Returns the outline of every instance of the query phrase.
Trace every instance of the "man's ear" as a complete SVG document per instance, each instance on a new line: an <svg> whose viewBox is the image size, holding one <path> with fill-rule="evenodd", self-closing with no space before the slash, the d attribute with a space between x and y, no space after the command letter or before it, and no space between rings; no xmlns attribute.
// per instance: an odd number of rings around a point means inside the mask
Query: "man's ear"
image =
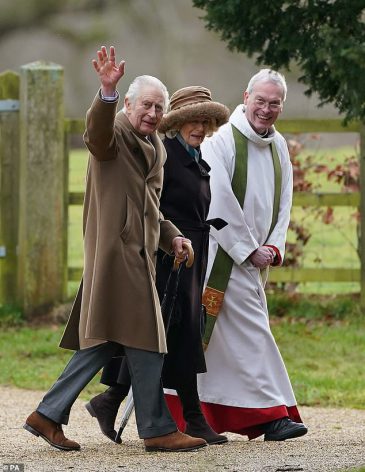
<svg viewBox="0 0 365 472"><path fill-rule="evenodd" d="M129 112L130 114L132 103L131 105L131 101L126 97L125 96L124 103L125 108L128 114Z"/></svg>
<svg viewBox="0 0 365 472"><path fill-rule="evenodd" d="M247 103L247 100L249 96L249 93L246 91L244 91L243 96L243 102L246 106Z"/></svg>

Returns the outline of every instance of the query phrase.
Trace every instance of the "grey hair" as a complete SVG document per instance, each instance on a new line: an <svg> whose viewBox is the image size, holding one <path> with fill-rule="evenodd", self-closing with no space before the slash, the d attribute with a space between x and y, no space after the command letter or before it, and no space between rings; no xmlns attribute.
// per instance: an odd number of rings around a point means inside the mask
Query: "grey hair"
<svg viewBox="0 0 365 472"><path fill-rule="evenodd" d="M153 76L147 75L143 75L135 78L130 85L126 94L125 93L125 98L128 98L133 105L136 101L141 92L144 87L149 86L157 88L162 92L164 99L164 105L163 110L165 114L167 110L169 105L169 95L168 91L166 87L160 80ZM124 113L126 111L125 106L123 108Z"/></svg>
<svg viewBox="0 0 365 472"><path fill-rule="evenodd" d="M257 82L270 82L274 83L282 88L283 92L283 101L285 101L287 93L287 87L285 79L283 75L278 72L271 69L262 69L251 78L248 84L246 91L249 94L251 94L254 86Z"/></svg>

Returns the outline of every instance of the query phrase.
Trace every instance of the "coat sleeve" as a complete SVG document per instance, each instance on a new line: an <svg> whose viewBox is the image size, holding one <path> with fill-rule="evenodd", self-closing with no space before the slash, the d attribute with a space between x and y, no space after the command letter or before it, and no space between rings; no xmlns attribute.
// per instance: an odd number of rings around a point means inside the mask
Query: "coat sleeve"
<svg viewBox="0 0 365 472"><path fill-rule="evenodd" d="M114 125L118 102L118 100L105 102L101 99L99 91L86 115L86 130L84 134L84 141L91 154L98 160L102 161L115 159L117 156L117 141L115 135Z"/></svg>
<svg viewBox="0 0 365 472"><path fill-rule="evenodd" d="M160 213L160 236L159 247L167 253L171 253L172 245L172 240L178 236L182 236L182 234L176 226L169 220L165 220L161 212Z"/></svg>
<svg viewBox="0 0 365 472"><path fill-rule="evenodd" d="M204 141L202 147L202 156L207 161L211 168L210 177L211 193L212 197L209 214L209 218L222 218L228 223L226 227L218 231L211 227L211 234L223 249L234 261L238 265L245 261L255 249L260 246L253 236L245 220L245 216L241 205L238 201L233 191L231 182L232 180L235 161L235 149L233 135L230 125L225 125L211 138Z"/></svg>
<svg viewBox="0 0 365 472"><path fill-rule="evenodd" d="M280 265L283 261L284 257L286 237L290 219L290 213L292 204L293 186L293 173L286 141L281 135L279 135L276 144L279 153L282 170L282 183L278 221L266 243L268 245L274 246L279 250L281 258Z"/></svg>

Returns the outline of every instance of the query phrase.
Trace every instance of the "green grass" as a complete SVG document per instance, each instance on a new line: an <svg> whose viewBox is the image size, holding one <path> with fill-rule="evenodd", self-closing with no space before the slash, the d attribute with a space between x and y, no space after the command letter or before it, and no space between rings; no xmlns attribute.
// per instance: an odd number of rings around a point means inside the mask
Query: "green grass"
<svg viewBox="0 0 365 472"><path fill-rule="evenodd" d="M320 406L347 407L365 409L365 371L363 367L365 360L365 321L359 307L359 297L350 296L310 296L295 294L291 296L286 295L268 294L268 301L272 330L286 364L298 402L303 405Z"/></svg>
<svg viewBox="0 0 365 472"><path fill-rule="evenodd" d="M330 322L343 321L347 319L361 319L360 298L359 294L353 295L311 295L310 297L305 294L294 293L290 294L286 293L280 293L276 290L268 292L267 296L270 315L277 318L285 318L296 322L305 320L310 321L325 321Z"/></svg>
<svg viewBox="0 0 365 472"><path fill-rule="evenodd" d="M82 215L83 211L82 206L71 205L73 206L69 206L69 222L68 255L69 266L78 267L83 267L83 253L82 230ZM75 149L71 151L70 156L69 189L73 192L83 192L85 189L85 180L88 158L88 154L86 150L82 149ZM78 286L78 282L68 282L68 293L70 297L73 297L76 293Z"/></svg>
<svg viewBox="0 0 365 472"><path fill-rule="evenodd" d="M58 348L58 344L63 331L63 327L57 326L51 326L37 327L25 326L21 327L4 329L0 332L0 343L1 347L0 356L0 384L35 390L48 390L52 383L58 378L66 364L72 355L72 352ZM88 397L94 393L104 389L99 383L99 374L94 379L83 392L83 397Z"/></svg>
<svg viewBox="0 0 365 472"><path fill-rule="evenodd" d="M87 167L88 157L88 153L86 149L72 149L70 153L69 168L69 191L84 191L85 187L85 180Z"/></svg>
<svg viewBox="0 0 365 472"><path fill-rule="evenodd" d="M347 407L365 409L365 375L363 367L365 360L365 327L363 319L359 318L358 320L352 320L332 322L318 320L314 321L303 320L294 322L290 319L274 320L272 329L286 364L298 402L303 405L318 406Z"/></svg>
<svg viewBox="0 0 365 472"><path fill-rule="evenodd" d="M356 251L357 247L356 222L353 215L357 209L350 207L334 207L334 222L328 225L324 224L321 219L315 217L316 209L303 210L299 207L292 207L291 219L301 223L309 229L312 236L305 247L303 256L299 263L305 268L331 268L336 267L358 269L361 265ZM312 163L326 165L332 169L338 164L343 163L346 158L358 155L358 150L349 146L338 148L321 149L320 144L315 149L305 150L297 157L303 162L308 156L312 156ZM298 288L298 292L305 293L330 294L359 292L360 288L359 283L337 283L317 282L300 284ZM318 173L309 169L306 177L312 184L314 190L325 192L341 192L341 186L333 181L329 181L325 173ZM293 242L295 237L289 230L288 241Z"/></svg>
<svg viewBox="0 0 365 472"><path fill-rule="evenodd" d="M0 328L5 327L18 326L24 323L24 319L22 311L20 308L14 305L7 304L5 305L0 305Z"/></svg>
<svg viewBox="0 0 365 472"><path fill-rule="evenodd" d="M348 469L342 471L344 472L365 472L365 467L360 467L362 468Z"/></svg>
<svg viewBox="0 0 365 472"><path fill-rule="evenodd" d="M343 268L360 269L360 261L357 252L357 246L356 223L352 215L356 209L349 207L334 207L334 222L328 225L324 224L321 220L314 217L314 213L310 214L299 207L293 207L292 212L292 219L296 221L301 221L304 226L309 228L311 233L311 237L304 249L303 255L299 262L302 267L311 268ZM315 283L304 283L300 284L299 291L302 293L323 293L323 294L360 292L360 284L356 282L352 283L339 283L317 282ZM295 238L292 232L288 231L288 242L294 242Z"/></svg>
<svg viewBox="0 0 365 472"><path fill-rule="evenodd" d="M346 158L355 157L359 157L359 149L351 146L346 146L334 148L322 148L320 143L312 149L303 149L301 153L297 157L303 164L306 159L311 158L311 165L308 166L307 179L312 183L313 189L328 192L335 192L340 191L340 187L335 181L329 181L324 173L317 173L315 170L315 165L319 164L328 166L329 168L333 168L338 164L342 164Z"/></svg>

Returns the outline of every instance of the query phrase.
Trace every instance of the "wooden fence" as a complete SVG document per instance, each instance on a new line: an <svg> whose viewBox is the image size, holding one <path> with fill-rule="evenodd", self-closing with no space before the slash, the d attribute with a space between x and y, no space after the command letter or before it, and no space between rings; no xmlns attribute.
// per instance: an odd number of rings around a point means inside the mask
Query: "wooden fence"
<svg viewBox="0 0 365 472"><path fill-rule="evenodd" d="M8 71L0 74L0 304L19 305L27 316L31 316L66 298L68 281L78 281L82 274L82 267L68 267L67 259L68 205L83 205L83 192L68 192L68 145L70 136L83 134L84 128L84 119L68 119L64 117L63 104L63 68L55 64L39 62L22 66L20 75ZM365 314L365 238L360 238L360 249L361 259L360 269L329 268L317 269L284 267L272 272L269 280L281 282L306 282L310 281L347 282L360 282L362 310ZM365 177L365 127L356 122L344 128L340 120L280 120L277 128L283 133L360 132L360 155L361 183ZM361 207L361 235L365 230L365 197L362 192L349 194L331 193L295 193L293 204L297 206L342 206Z"/></svg>

